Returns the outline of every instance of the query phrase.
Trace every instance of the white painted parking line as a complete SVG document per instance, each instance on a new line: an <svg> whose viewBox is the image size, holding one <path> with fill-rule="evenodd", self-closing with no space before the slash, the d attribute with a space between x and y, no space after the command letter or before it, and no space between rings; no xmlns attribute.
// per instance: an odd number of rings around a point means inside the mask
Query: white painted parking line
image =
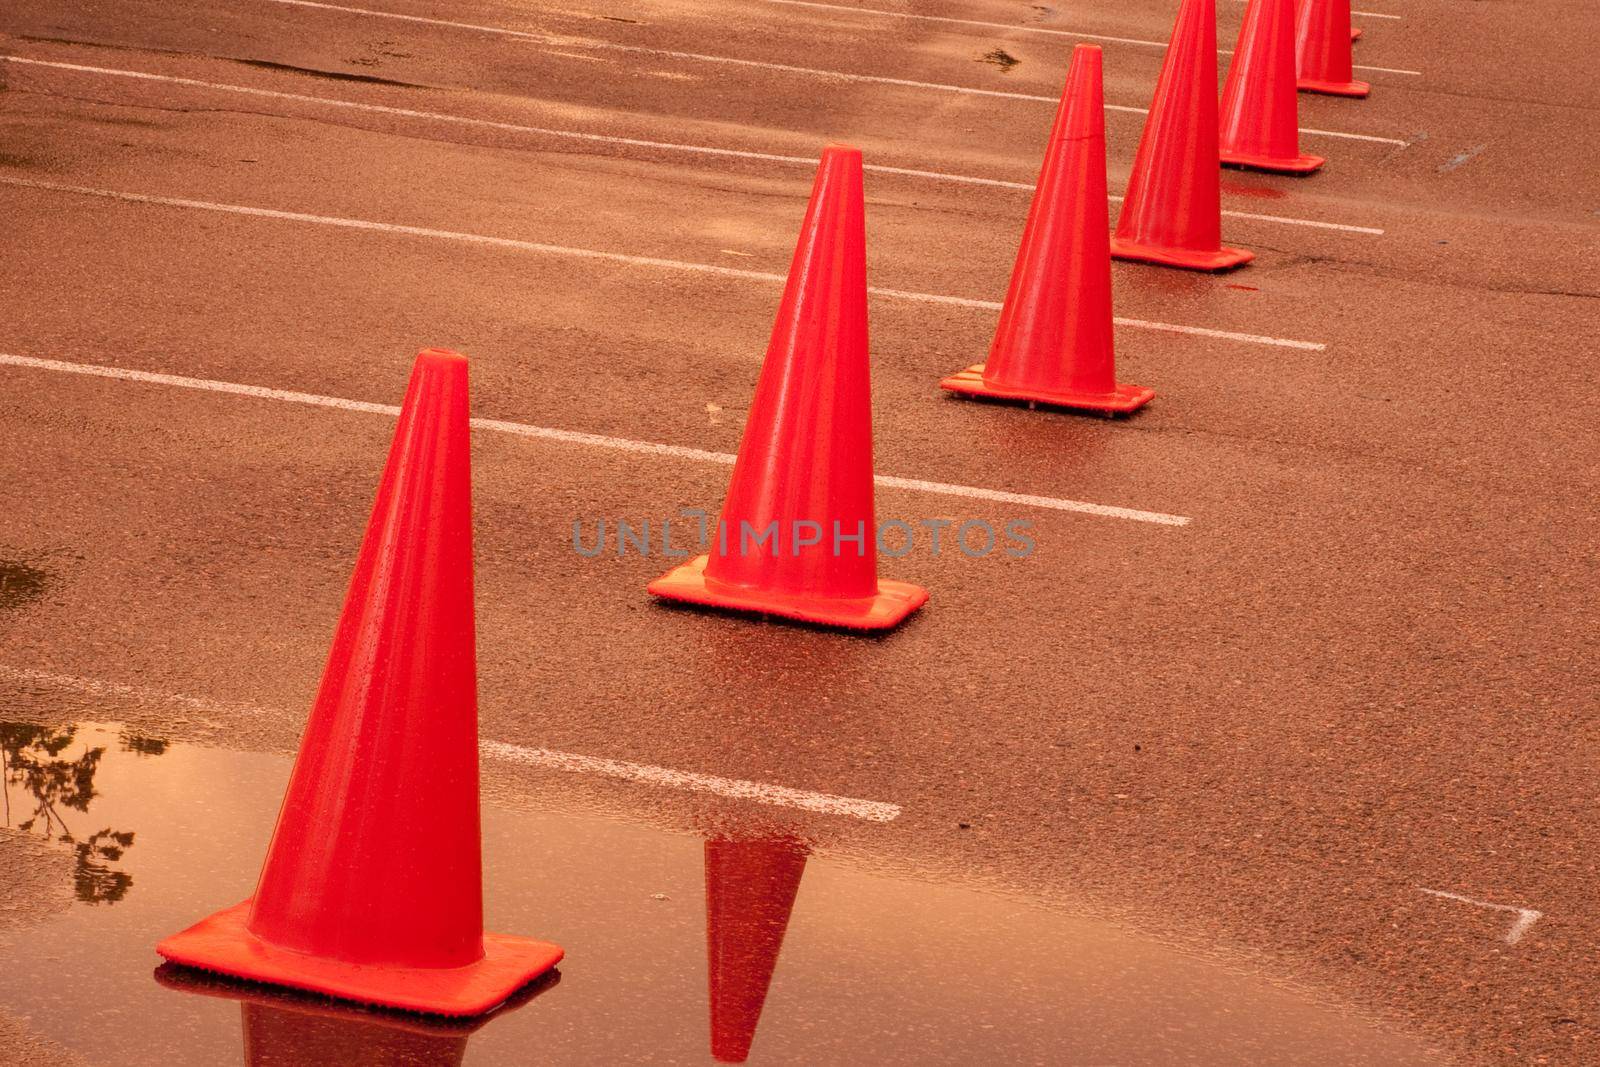
<svg viewBox="0 0 1600 1067"><path fill-rule="evenodd" d="M77 363L0 352L0 365L203 391L354 412L398 416L400 408L394 405L96 364ZM880 486L954 497L1122 519L1166 526L1185 526L1191 522L1190 517L1067 499L901 477L877 475L874 482ZM470 421L475 429L635 454L661 456L732 466L737 456L697 448L620 438L493 419L475 418Z"/></svg>
<svg viewBox="0 0 1600 1067"><path fill-rule="evenodd" d="M712 793L727 798L879 822L889 822L901 815L901 808L893 804L834 795L770 784L543 749L534 749L485 739L480 745L481 752L488 757L526 765L599 775L674 789Z"/></svg>
<svg viewBox="0 0 1600 1067"><path fill-rule="evenodd" d="M1030 94L806 67L707 54L683 52L581 38L571 38L364 8L324 3L319 0L262 0L272 3L435 25L513 37L561 47L651 55L671 59L755 68L841 81L889 85L951 93L1057 104L1059 96ZM1402 139L1301 127L1302 134L1394 145L1404 147L1410 144ZM1148 109L1107 103L1106 111L1146 114Z"/></svg>
<svg viewBox="0 0 1600 1067"><path fill-rule="evenodd" d="M975 20L820 2L816 0L762 0L767 3L788 6L842 12L859 15L979 27L1021 33L1029 33L1164 49L1168 46L1167 40L1139 39L1034 25ZM1357 64L1356 69L1368 70L1407 75L1421 75L1420 71L1364 66ZM1232 55L1231 50L1219 50L1219 55Z"/></svg>
<svg viewBox="0 0 1600 1067"><path fill-rule="evenodd" d="M1376 66L1353 64L1353 69L1401 75L1421 76L1422 72L1413 70L1397 68L1391 68Z"/></svg>
<svg viewBox="0 0 1600 1067"><path fill-rule="evenodd" d="M1507 932L1504 939L1507 944L1516 944L1542 916L1542 912L1534 909L1486 902L1458 894L1417 886L1418 891L1436 897L1464 903L1478 907L1505 912L1515 913L1517 917Z"/></svg>
<svg viewBox="0 0 1600 1067"><path fill-rule="evenodd" d="M817 166L817 158L639 139L527 125L443 113L359 102L137 71L0 55L0 61L51 69L161 83L429 121L437 121L532 135L608 144L813 167ZM981 185L1032 191L1033 184L908 168L864 164L865 171L954 183ZM1382 236L1384 231L1379 228L1263 214L1224 210L1223 215L1274 223ZM1110 196L1112 201L1121 201L1121 196Z"/></svg>
<svg viewBox="0 0 1600 1067"><path fill-rule="evenodd" d="M1351 10L1353 16L1385 19L1392 20L1400 20L1404 17L1400 15L1355 10ZM1234 2L1241 3L1247 2L1247 0L1234 0Z"/></svg>
<svg viewBox="0 0 1600 1067"><path fill-rule="evenodd" d="M1353 64L1353 69L1360 70L1410 76L1421 76L1423 72L1415 70L1373 66L1357 64ZM1236 54L1233 49L1219 49L1219 56L1227 57ZM1307 132L1303 128L1301 132Z"/></svg>
<svg viewBox="0 0 1600 1067"><path fill-rule="evenodd" d="M890 822L903 812L898 805L765 783L541 748L533 748L486 739L480 741L480 754L486 758L524 765L615 778L664 788L708 793L731 799L877 822ZM288 715L280 709L226 704L147 688L102 680L0 665L0 677L17 682L70 690L98 698L130 699L142 703L160 703L201 711L207 710L287 720ZM205 726L222 725L208 719Z"/></svg>
<svg viewBox="0 0 1600 1067"><path fill-rule="evenodd" d="M1393 145L1403 147L1408 147L1410 142L1401 139L1337 131L1324 130L1315 128L1302 127L1298 130L1302 134Z"/></svg>
<svg viewBox="0 0 1600 1067"><path fill-rule="evenodd" d="M0 184L149 205L214 212L422 238L445 240L545 254L783 284L788 279L783 275L766 272L491 236L380 222L76 186L0 175ZM1325 351L1326 344L1193 326L1117 317L1114 323L1133 328L1230 340L1244 343L1312 351ZM999 311L1000 302L869 286L869 294L916 302Z"/></svg>

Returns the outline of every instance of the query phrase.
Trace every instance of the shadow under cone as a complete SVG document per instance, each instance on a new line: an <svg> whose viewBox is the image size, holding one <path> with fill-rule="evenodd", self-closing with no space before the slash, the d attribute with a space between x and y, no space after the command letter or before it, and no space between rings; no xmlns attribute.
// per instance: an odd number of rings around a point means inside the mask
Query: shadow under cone
<svg viewBox="0 0 1600 1067"><path fill-rule="evenodd" d="M1130 176L1110 251L1114 258L1188 269L1216 271L1239 267L1255 257L1251 251L1222 246L1217 133L1217 60L1215 0L1182 0Z"/></svg>
<svg viewBox="0 0 1600 1067"><path fill-rule="evenodd" d="M858 148L831 144L824 150L710 553L677 567L647 586L650 593L669 599L849 628L882 629L896 625L927 600L926 591L914 585L878 579L872 455L862 163Z"/></svg>
<svg viewBox="0 0 1600 1067"><path fill-rule="evenodd" d="M708 840L705 844L709 992L712 1054L718 1062L739 1063L747 1060L781 949L807 859L806 849L796 841L779 838L755 840Z"/></svg>
<svg viewBox="0 0 1600 1067"><path fill-rule="evenodd" d="M254 897L163 941L156 949L168 960L220 973L373 1004L447 1015L474 1015L489 1010L562 958L558 946L482 931L477 719L467 365L463 356L430 349L419 354L320 684Z"/></svg>
<svg viewBox="0 0 1600 1067"><path fill-rule="evenodd" d="M1367 97L1371 84L1354 79L1351 43L1360 33L1351 28L1351 0L1299 0L1296 24L1297 87L1300 91L1351 97Z"/></svg>
<svg viewBox="0 0 1600 1067"><path fill-rule="evenodd" d="M1150 402L1153 390L1115 381L1101 53L1099 46L1077 45L988 360L942 380L941 388L962 394L1111 413L1128 413Z"/></svg>
<svg viewBox="0 0 1600 1067"><path fill-rule="evenodd" d="M1324 158L1302 154L1299 148L1298 101L1295 85L1293 42L1293 0L1249 0L1223 93L1220 123L1220 157L1223 164L1277 173L1306 174L1323 166Z"/></svg>

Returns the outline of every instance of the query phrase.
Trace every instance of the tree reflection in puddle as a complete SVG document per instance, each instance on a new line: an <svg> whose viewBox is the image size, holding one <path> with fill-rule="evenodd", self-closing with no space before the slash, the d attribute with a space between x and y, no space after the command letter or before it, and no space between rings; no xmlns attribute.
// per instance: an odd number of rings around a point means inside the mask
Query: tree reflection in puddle
<svg viewBox="0 0 1600 1067"><path fill-rule="evenodd" d="M106 827L84 836L81 822L76 830L69 822L68 812L87 814L97 794L93 785L106 748L87 744L76 756L70 755L80 729L76 726L55 727L23 722L0 722L0 791L4 797L4 825L22 833L35 834L48 841L71 846L74 853L73 879L76 899L89 904L114 903L123 899L133 884L131 875L115 866L134 843L135 833ZM124 750L145 756L161 755L168 745L165 741L124 730L118 740ZM13 791L19 793L20 803L13 803Z"/></svg>

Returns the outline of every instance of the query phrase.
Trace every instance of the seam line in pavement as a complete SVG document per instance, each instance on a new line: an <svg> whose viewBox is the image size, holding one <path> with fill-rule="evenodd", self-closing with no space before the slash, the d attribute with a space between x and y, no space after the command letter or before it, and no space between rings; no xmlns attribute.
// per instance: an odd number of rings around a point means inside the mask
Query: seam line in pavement
<svg viewBox="0 0 1600 1067"><path fill-rule="evenodd" d="M399 406L266 387L116 367L0 353L0 365L182 388L349 411L398 416ZM892 476L875 475L876 486L1129 520L1164 526L1187 526L1191 521L1190 517L1046 496ZM729 466L736 462L736 455L689 447L615 437L493 419L473 418L470 424L476 429L630 453L665 456Z"/></svg>
<svg viewBox="0 0 1600 1067"><path fill-rule="evenodd" d="M60 62L10 55L0 55L0 61L47 68L179 85L433 121L440 121L537 135L660 150L666 150L815 167L817 158L640 139L519 124L509 122L237 85L155 73ZM1033 184L926 170L864 163L864 171L1028 191L1035 189ZM1385 231L1379 228L1223 209L1223 216L1381 236ZM1108 200L1120 202L1124 197L1110 194Z"/></svg>
<svg viewBox="0 0 1600 1067"><path fill-rule="evenodd" d="M662 49L525 31L349 6L324 3L319 0L263 0L263 2L442 26L513 37L552 46L659 56L667 58L756 68L864 83L883 84L961 94L1014 99L1055 104L1060 99L1056 96L1031 94L805 67L771 62ZM1300 128L1300 133L1336 138L1404 146L1410 143L1399 139L1340 131ZM1123 105L1104 104L1106 110L1146 115L1148 109Z"/></svg>
<svg viewBox="0 0 1600 1067"><path fill-rule="evenodd" d="M558 245L462 232L247 206L118 191L25 179L0 174L0 184L125 202L206 211L458 242L563 256L785 284L786 276L767 272ZM1327 344L1116 316L1114 323L1128 327L1311 351L1325 351ZM875 287L868 287L869 294L909 301L999 311L1000 302Z"/></svg>
<svg viewBox="0 0 1600 1067"><path fill-rule="evenodd" d="M481 756L531 766L603 776L667 788L710 793L727 798L880 822L891 822L903 812L899 805L765 783L541 748L531 748L485 738L478 743ZM0 677L70 689L96 696L111 696L166 703L198 710L230 710L285 719L282 710L257 706L231 705L120 683L0 665Z"/></svg>

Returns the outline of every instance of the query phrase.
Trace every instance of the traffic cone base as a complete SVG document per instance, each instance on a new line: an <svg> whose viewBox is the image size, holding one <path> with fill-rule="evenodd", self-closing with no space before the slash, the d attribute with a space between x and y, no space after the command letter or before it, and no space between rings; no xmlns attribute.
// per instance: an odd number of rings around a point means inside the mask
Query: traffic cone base
<svg viewBox="0 0 1600 1067"><path fill-rule="evenodd" d="M1303 92L1359 98L1364 98L1369 95L1371 87L1369 83L1357 81L1339 83L1300 78L1296 82L1298 91Z"/></svg>
<svg viewBox="0 0 1600 1067"><path fill-rule="evenodd" d="M939 385L946 390L962 394L1015 402L1025 402L1067 409L1095 411L1111 414L1128 414L1146 405L1156 395L1153 389L1118 382L1112 392L1096 393L1073 390L1039 390L1006 386L984 379L985 364L977 364L942 380Z"/></svg>
<svg viewBox="0 0 1600 1067"><path fill-rule="evenodd" d="M1303 155L1287 158L1276 158L1236 152L1223 148L1220 153L1220 161L1222 165L1268 172L1301 175L1312 173L1322 167L1326 161L1322 156Z"/></svg>
<svg viewBox="0 0 1600 1067"><path fill-rule="evenodd" d="M230 976L380 1006L435 1015L469 1017L488 1012L563 959L563 950L555 945L507 935L483 934L484 956L474 963L454 968L416 968L352 964L280 948L256 936L248 927L250 900L215 914L157 944L157 953L172 962Z"/></svg>
<svg viewBox="0 0 1600 1067"><path fill-rule="evenodd" d="M673 569L647 586L648 593L662 598L729 610L779 616L813 624L863 630L884 630L897 625L928 600L927 590L909 583L879 579L877 595L860 598L811 597L734 585L705 575L709 555L702 555Z"/></svg>
<svg viewBox="0 0 1600 1067"><path fill-rule="evenodd" d="M1245 264L1256 258L1252 251L1223 246L1214 251L1198 251L1173 247L1161 247L1144 245L1112 235L1110 242L1110 253L1113 259L1141 262L1180 268L1212 272L1228 270Z"/></svg>

